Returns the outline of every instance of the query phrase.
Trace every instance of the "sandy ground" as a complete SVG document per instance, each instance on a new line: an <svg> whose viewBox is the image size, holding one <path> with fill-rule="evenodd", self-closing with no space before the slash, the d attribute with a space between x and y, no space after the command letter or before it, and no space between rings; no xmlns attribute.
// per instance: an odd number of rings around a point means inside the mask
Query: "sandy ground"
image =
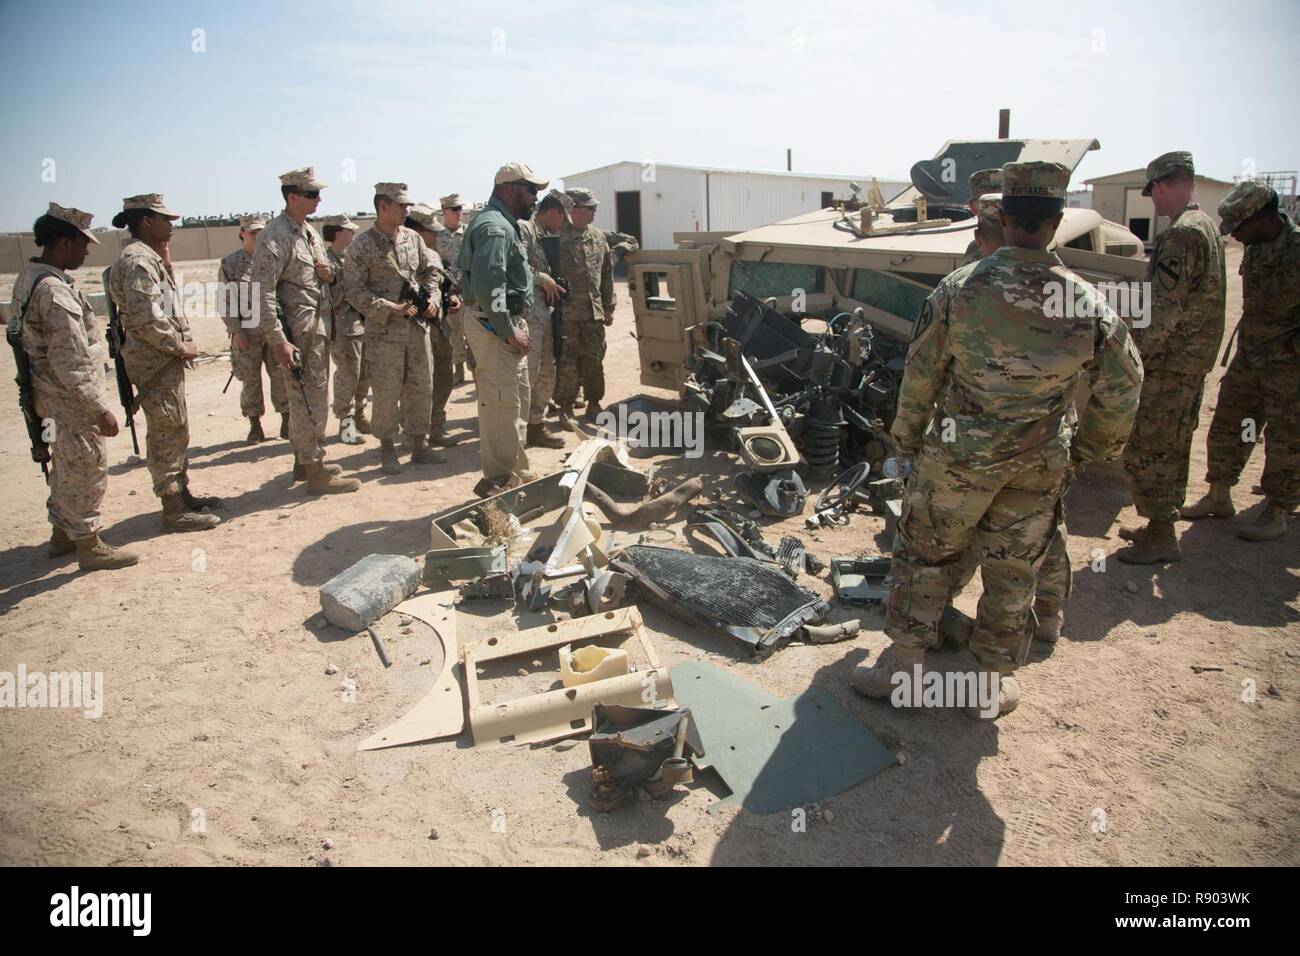
<svg viewBox="0 0 1300 956"><path fill-rule="evenodd" d="M709 777L663 802L641 802L609 815L589 811L589 758L584 741L482 752L460 739L362 755L355 745L420 699L441 663L440 643L422 625L403 635L391 615L380 624L395 662L383 670L367 636L341 634L319 618L317 587L371 551L423 556L431 515L468 499L478 475L474 435L442 464L381 476L376 441L359 450L330 442L329 455L365 482L358 494L316 500L289 486L286 442L247 447L234 388L225 397L224 333L215 318L195 322L204 360L189 379L195 490L226 496L223 525L204 534L163 534L146 469L124 463L131 449L125 434L111 441L105 537L144 553L137 568L83 575L72 560L49 560L43 484L26 451L7 349L0 395L0 529L0 670L102 671L105 711L97 721L67 709L6 709L0 716L0 862L15 864L378 864L1298 864L1299 531L1267 545L1242 543L1226 520L1184 526L1182 563L1143 570L1106 560L1103 573L1090 570L1094 552L1114 553L1116 521L1133 517L1124 487L1103 476L1083 476L1070 493L1070 550L1077 577L1063 641L1050 652L1039 645L1020 675L1024 698L1016 713L990 726L950 712L900 712L856 697L848 684L853 665L886 647L879 612L866 612L860 638L834 647L791 645L757 665L726 640L645 608L652 636L668 664L699 657L785 697L819 683L905 760L830 800L801 833L789 816L705 812L721 791ZM798 520L768 525L767 536L798 533L822 559L885 544L880 519L855 515L849 527L809 535ZM640 393L630 311L624 291L607 363L612 400ZM543 621L497 605L460 608L462 642ZM1204 440L1222 370L1215 369L1196 441L1189 498L1203 492ZM662 473L729 476L727 456L707 456L702 462L664 461ZM471 384L453 394L450 424L472 430L475 406ZM555 672L526 660L514 693L548 688ZM1256 455L1234 496L1251 517L1262 455ZM1238 247L1232 246L1229 316L1239 316ZM540 473L557 464L562 452L546 450L533 458ZM973 613L979 578L958 602ZM206 278L215 264L189 264L182 271ZM349 703L339 688L349 675L358 689Z"/></svg>

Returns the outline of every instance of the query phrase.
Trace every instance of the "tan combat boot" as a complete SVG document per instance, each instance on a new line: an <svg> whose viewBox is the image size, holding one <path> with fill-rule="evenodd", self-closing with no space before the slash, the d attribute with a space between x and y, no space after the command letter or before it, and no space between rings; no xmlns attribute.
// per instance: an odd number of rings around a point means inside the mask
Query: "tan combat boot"
<svg viewBox="0 0 1300 956"><path fill-rule="evenodd" d="M429 445L425 437L417 436L412 439L411 446L411 461L415 464L424 464L443 463L447 460L445 456L434 451Z"/></svg>
<svg viewBox="0 0 1300 956"><path fill-rule="evenodd" d="M1118 537L1123 540L1133 542L1140 540L1147 530L1148 525L1139 525L1135 526L1125 526L1121 527L1118 533Z"/></svg>
<svg viewBox="0 0 1300 956"><path fill-rule="evenodd" d="M1285 534L1287 525L1287 509L1269 500L1264 509L1254 521L1238 529L1237 534L1240 538L1250 541L1265 541L1280 538Z"/></svg>
<svg viewBox="0 0 1300 956"><path fill-rule="evenodd" d="M1192 520L1207 517L1232 517L1236 512L1230 496L1230 487L1225 484L1212 483L1207 494L1199 501L1189 506L1185 506L1180 509L1180 514L1183 519Z"/></svg>
<svg viewBox="0 0 1300 956"><path fill-rule="evenodd" d="M355 413L353 417L355 427L358 433L365 435L373 433L370 421L366 413L365 406L363 403L358 405Z"/></svg>
<svg viewBox="0 0 1300 956"><path fill-rule="evenodd" d="M979 705L971 705L964 708L965 715L973 719L996 719L1011 712L1017 707L1020 697L1020 692L1018 681L1010 675L1002 674L998 681L998 706L996 714L987 714ZM995 672L986 672L990 674Z"/></svg>
<svg viewBox="0 0 1300 956"><path fill-rule="evenodd" d="M194 531L211 529L220 523L220 518L209 513L190 510L180 494L170 494L162 498L164 527L170 531Z"/></svg>
<svg viewBox="0 0 1300 956"><path fill-rule="evenodd" d="M385 474L396 475L402 473L403 467L398 458L394 443L391 439L381 439L380 453L381 457L381 469Z"/></svg>
<svg viewBox="0 0 1300 956"><path fill-rule="evenodd" d="M1120 561L1131 564L1148 564L1174 562L1181 560L1181 553L1173 523L1152 521L1138 540L1132 545L1117 552L1116 556Z"/></svg>
<svg viewBox="0 0 1300 956"><path fill-rule="evenodd" d="M102 541L96 533L77 539L75 547L80 569L85 571L118 569L135 565L139 560L139 554L124 548L115 548Z"/></svg>
<svg viewBox="0 0 1300 956"><path fill-rule="evenodd" d="M432 429L428 437L429 444L441 447L452 447L460 443L460 437L447 436L444 425L436 425Z"/></svg>
<svg viewBox="0 0 1300 956"><path fill-rule="evenodd" d="M308 492L315 495L347 493L359 490L360 486L360 481L354 478L344 478L330 472L323 463L318 462L304 464L307 476L306 485Z"/></svg>
<svg viewBox="0 0 1300 956"><path fill-rule="evenodd" d="M452 381L453 385L459 385L464 384L466 380L465 367L465 363L456 363L454 367L454 372Z"/></svg>
<svg viewBox="0 0 1300 956"><path fill-rule="evenodd" d="M548 435L544 423L527 424L526 437L526 447L564 448L565 444L564 440L558 436Z"/></svg>
<svg viewBox="0 0 1300 956"><path fill-rule="evenodd" d="M289 437L289 417L287 413L281 415L281 423L279 433L279 438L287 440Z"/></svg>
<svg viewBox="0 0 1300 956"><path fill-rule="evenodd" d="M1063 621L1063 613L1058 609L1051 609L1045 605L1035 604L1034 612L1037 622L1034 634L1035 640L1047 643L1055 643L1060 640Z"/></svg>
<svg viewBox="0 0 1300 956"><path fill-rule="evenodd" d="M855 667L852 677L852 683L855 690L868 697L879 698L888 697L894 690L894 674L898 672L912 674L916 666L924 667L925 650L906 647L895 643L879 655L875 664L869 667L865 664L860 664Z"/></svg>
<svg viewBox="0 0 1300 956"><path fill-rule="evenodd" d="M48 547L48 554L50 558L62 557L73 553L76 549L76 544L59 526L53 526L51 537Z"/></svg>
<svg viewBox="0 0 1300 956"><path fill-rule="evenodd" d="M260 417L251 415L250 420L250 427L248 435L246 439L246 444L255 444L267 441L261 424Z"/></svg>

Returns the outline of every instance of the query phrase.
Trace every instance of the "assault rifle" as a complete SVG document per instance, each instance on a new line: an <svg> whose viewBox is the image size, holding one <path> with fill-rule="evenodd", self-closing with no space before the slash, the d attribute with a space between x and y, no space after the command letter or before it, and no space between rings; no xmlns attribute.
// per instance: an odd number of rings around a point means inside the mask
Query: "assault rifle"
<svg viewBox="0 0 1300 956"><path fill-rule="evenodd" d="M125 342L125 335L118 308L112 296L110 281L111 266L103 271L102 278L108 314L108 323L107 334L109 353L114 362L116 382L119 400L123 407L127 426L130 431L134 453L139 456L140 451L137 434L133 419L137 406L135 392L127 372L122 352Z"/></svg>
<svg viewBox="0 0 1300 956"><path fill-rule="evenodd" d="M30 441L32 460L40 466L43 475L48 482L48 466L51 459L49 448L44 436L44 427L35 407L30 361L22 345L22 324L28 306L40 283L46 276L41 276L33 286L14 325L6 327L6 338L14 352L17 374L15 380L18 386L19 406Z"/></svg>

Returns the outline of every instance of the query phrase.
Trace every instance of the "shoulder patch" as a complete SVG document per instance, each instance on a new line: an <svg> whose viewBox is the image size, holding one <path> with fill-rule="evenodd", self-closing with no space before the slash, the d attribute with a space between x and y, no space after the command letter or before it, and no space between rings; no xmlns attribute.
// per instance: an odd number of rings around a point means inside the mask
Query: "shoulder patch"
<svg viewBox="0 0 1300 956"><path fill-rule="evenodd" d="M1173 290L1182 279L1184 266L1184 257L1179 253L1165 253L1156 262L1156 279L1164 290L1169 291Z"/></svg>

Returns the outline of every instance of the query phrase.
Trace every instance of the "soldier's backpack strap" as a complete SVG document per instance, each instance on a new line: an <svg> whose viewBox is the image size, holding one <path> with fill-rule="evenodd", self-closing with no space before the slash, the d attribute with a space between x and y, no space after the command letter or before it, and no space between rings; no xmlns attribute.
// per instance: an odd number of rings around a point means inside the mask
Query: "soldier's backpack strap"
<svg viewBox="0 0 1300 956"><path fill-rule="evenodd" d="M13 325L6 328L6 336L10 337L10 341L21 346L21 334L26 313L35 294L44 280L58 278L48 273L44 273L38 277L29 291L20 311L12 320Z"/></svg>

